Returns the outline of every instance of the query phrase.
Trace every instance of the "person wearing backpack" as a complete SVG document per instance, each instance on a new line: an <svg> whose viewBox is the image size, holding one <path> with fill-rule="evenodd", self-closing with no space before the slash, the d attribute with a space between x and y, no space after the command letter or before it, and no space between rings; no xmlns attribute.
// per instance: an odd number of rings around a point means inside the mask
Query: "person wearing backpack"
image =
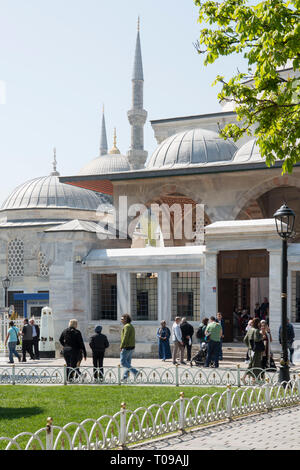
<svg viewBox="0 0 300 470"><path fill-rule="evenodd" d="M14 361L13 357L16 356L17 357L19 362L21 361L21 357L16 350L16 346L17 346L20 334L19 330L18 328L14 326L14 322L10 320L9 324L10 328L8 329L8 333L5 342L5 347L8 343L9 353L9 362L7 362L13 365Z"/></svg>

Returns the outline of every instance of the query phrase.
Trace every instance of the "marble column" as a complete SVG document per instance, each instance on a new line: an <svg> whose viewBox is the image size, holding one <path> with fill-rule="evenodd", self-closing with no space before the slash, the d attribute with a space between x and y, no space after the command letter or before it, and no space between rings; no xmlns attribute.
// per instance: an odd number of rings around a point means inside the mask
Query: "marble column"
<svg viewBox="0 0 300 470"><path fill-rule="evenodd" d="M218 292L217 287L218 283L217 260L218 251L214 252L206 252L206 257L205 262L206 266L205 273L205 292L204 309L203 316L209 317L212 315L216 315L218 307Z"/></svg>
<svg viewBox="0 0 300 470"><path fill-rule="evenodd" d="M274 250L269 250L269 316L270 328L273 340L273 342L278 344L278 332L281 322L281 249Z"/></svg>
<svg viewBox="0 0 300 470"><path fill-rule="evenodd" d="M158 323L165 319L168 325L171 321L171 273L167 271L160 271L158 274Z"/></svg>
<svg viewBox="0 0 300 470"><path fill-rule="evenodd" d="M117 275L117 318L120 323L122 315L126 313L131 313L130 310L130 273L124 270L118 272Z"/></svg>

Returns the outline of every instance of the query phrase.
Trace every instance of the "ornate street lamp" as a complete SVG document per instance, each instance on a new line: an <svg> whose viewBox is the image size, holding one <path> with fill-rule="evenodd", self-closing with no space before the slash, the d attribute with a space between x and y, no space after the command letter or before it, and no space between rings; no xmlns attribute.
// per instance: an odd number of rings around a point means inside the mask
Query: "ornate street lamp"
<svg viewBox="0 0 300 470"><path fill-rule="evenodd" d="M288 270L287 255L287 242L288 238L291 238L294 233L295 213L285 203L276 211L274 215L277 231L282 240L282 260L281 283L281 334L282 354L280 364L279 378L280 382L288 382L290 379L287 340L287 274Z"/></svg>
<svg viewBox="0 0 300 470"><path fill-rule="evenodd" d="M8 290L10 286L11 282L10 278L6 277L7 278L2 279L2 285L5 291L5 307L8 307Z"/></svg>

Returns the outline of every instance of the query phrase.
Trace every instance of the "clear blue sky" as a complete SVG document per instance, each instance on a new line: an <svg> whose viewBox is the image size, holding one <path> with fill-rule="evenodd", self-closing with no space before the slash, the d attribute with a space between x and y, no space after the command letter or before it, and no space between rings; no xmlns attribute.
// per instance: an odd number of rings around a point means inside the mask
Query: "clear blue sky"
<svg viewBox="0 0 300 470"><path fill-rule="evenodd" d="M203 58L198 56L193 45L199 35L200 26L197 22L197 9L191 0L0 0L0 80L6 83L6 104L0 104L0 150L1 162L0 197L1 203L15 187L29 179L50 173L53 147L57 148L58 169L62 175L73 175L86 163L98 155L102 102L105 108L109 148L112 144L113 127L117 127L118 145L122 153L126 153L130 144L130 128L127 118L127 111L131 106L131 81L138 15L141 15L141 36L145 84L144 106L148 113L148 121L145 130L145 149L152 153L157 146L149 120L171 117L215 112L221 110L217 100L217 89L211 85L217 73L231 74L241 63L229 58L209 67L203 67Z"/></svg>

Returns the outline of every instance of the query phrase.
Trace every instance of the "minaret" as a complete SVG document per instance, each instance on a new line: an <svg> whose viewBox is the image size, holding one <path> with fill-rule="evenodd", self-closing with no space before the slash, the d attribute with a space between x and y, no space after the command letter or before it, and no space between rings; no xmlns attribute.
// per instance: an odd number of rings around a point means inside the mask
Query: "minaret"
<svg viewBox="0 0 300 470"><path fill-rule="evenodd" d="M144 127L147 117L147 113L143 108L143 89L144 83L142 59L140 37L140 20L138 17L138 27L136 44L134 64L132 80L132 109L128 113L128 117L131 127L131 146L127 154L130 165L132 169L138 169L143 168L148 154L144 149Z"/></svg>
<svg viewBox="0 0 300 470"><path fill-rule="evenodd" d="M101 133L100 148L100 156L105 155L108 153L108 147L107 140L106 127L104 111L104 106L103 104L102 119Z"/></svg>

